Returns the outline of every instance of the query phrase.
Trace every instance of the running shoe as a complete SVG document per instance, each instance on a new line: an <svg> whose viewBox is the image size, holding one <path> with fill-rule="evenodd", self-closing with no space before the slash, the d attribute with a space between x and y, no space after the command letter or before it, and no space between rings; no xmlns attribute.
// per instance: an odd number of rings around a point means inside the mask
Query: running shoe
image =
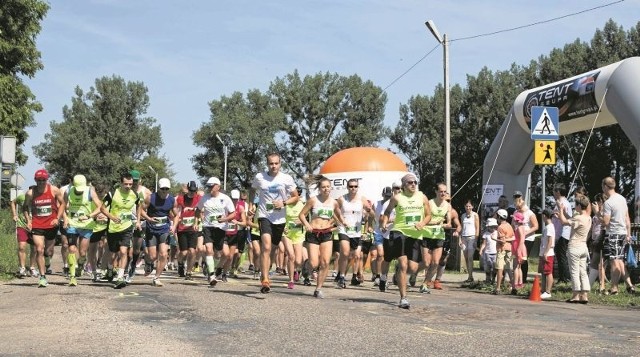
<svg viewBox="0 0 640 357"><path fill-rule="evenodd" d="M253 272L254 270L254 265L252 264L250 264L248 268L249 273L250 272Z"/></svg>
<svg viewBox="0 0 640 357"><path fill-rule="evenodd" d="M210 287L215 287L218 281L215 276L216 275L210 275L208 280L209 282Z"/></svg>
<svg viewBox="0 0 640 357"><path fill-rule="evenodd" d="M380 281L381 281L379 277L375 277L373 281L373 285L375 286L379 286L380 285Z"/></svg>
<svg viewBox="0 0 640 357"><path fill-rule="evenodd" d="M117 279L114 285L114 289L121 289L125 287L126 287L127 284L123 278L118 278L120 279Z"/></svg>
<svg viewBox="0 0 640 357"><path fill-rule="evenodd" d="M430 294L431 292L428 286L429 285L425 283L420 287L419 292L425 294Z"/></svg>
<svg viewBox="0 0 640 357"><path fill-rule="evenodd" d="M179 263L178 266L178 276L181 277L185 277L185 268L183 263Z"/></svg>
<svg viewBox="0 0 640 357"><path fill-rule="evenodd" d="M269 293L271 289L270 288L270 283L268 280L264 280L263 282L262 280L262 286L260 290L261 293L265 294Z"/></svg>
<svg viewBox="0 0 640 357"><path fill-rule="evenodd" d="M84 264L80 264L76 267L75 276L77 278L82 276L82 273L84 269Z"/></svg>
<svg viewBox="0 0 640 357"><path fill-rule="evenodd" d="M410 305L408 299L405 297L400 299L399 307L405 309L409 309L410 307Z"/></svg>
<svg viewBox="0 0 640 357"><path fill-rule="evenodd" d="M372 282L374 282L375 284L376 278L378 278L378 276L374 274L372 274L371 281ZM377 286L376 284L375 286Z"/></svg>
<svg viewBox="0 0 640 357"><path fill-rule="evenodd" d="M387 283L385 280L380 280L379 285L379 289L381 292L385 292L386 291L386 287Z"/></svg>
<svg viewBox="0 0 640 357"><path fill-rule="evenodd" d="M409 280L409 284L411 287L415 287L417 278L417 274L413 273L415 274L411 274Z"/></svg>
<svg viewBox="0 0 640 357"><path fill-rule="evenodd" d="M440 280L435 280L433 283L433 288L437 290L442 290L442 286Z"/></svg>
<svg viewBox="0 0 640 357"><path fill-rule="evenodd" d="M282 268L278 267L277 266L275 273L278 274L282 274L283 270Z"/></svg>
<svg viewBox="0 0 640 357"><path fill-rule="evenodd" d="M221 281L226 283L227 281L228 283L228 277L226 273L224 271L221 275Z"/></svg>
<svg viewBox="0 0 640 357"><path fill-rule="evenodd" d="M48 282L46 278L44 276L40 276L38 284L38 288L44 288L48 286Z"/></svg>
<svg viewBox="0 0 640 357"><path fill-rule="evenodd" d="M192 268L192 272L195 273L200 273L201 271L201 270L200 266L195 266Z"/></svg>
<svg viewBox="0 0 640 357"><path fill-rule="evenodd" d="M101 277L100 278L100 273L96 272L93 272L92 275L92 282L97 282L99 281Z"/></svg>
<svg viewBox="0 0 640 357"><path fill-rule="evenodd" d="M131 268L128 273L128 276L131 278L129 279L133 279L135 276L136 275L135 268Z"/></svg>
<svg viewBox="0 0 640 357"><path fill-rule="evenodd" d="M154 278L152 282L152 286L158 287L162 287L164 286L162 282L161 282L159 278Z"/></svg>
<svg viewBox="0 0 640 357"><path fill-rule="evenodd" d="M51 268L48 266L46 268L45 274L51 274L53 273Z"/></svg>
<svg viewBox="0 0 640 357"><path fill-rule="evenodd" d="M107 270L103 278L105 280L109 282L112 282L114 277L114 274L112 269L107 269Z"/></svg>
<svg viewBox="0 0 640 357"><path fill-rule="evenodd" d="M63 273L65 277L65 278L69 278L69 274L70 270L69 267L64 267L63 269Z"/></svg>
<svg viewBox="0 0 640 357"><path fill-rule="evenodd" d="M311 282L309 278L307 276L305 279L304 277L303 284L303 285L307 286L311 286Z"/></svg>
<svg viewBox="0 0 640 357"><path fill-rule="evenodd" d="M547 292L543 292L540 297L543 300L549 299L553 296L551 294Z"/></svg>
<svg viewBox="0 0 640 357"><path fill-rule="evenodd" d="M350 285L354 286L358 286L360 283L355 275L353 275L351 281L350 280Z"/></svg>
<svg viewBox="0 0 640 357"><path fill-rule="evenodd" d="M295 283L293 281L289 281L291 282L288 282L287 287L289 289L294 289L294 287Z"/></svg>
<svg viewBox="0 0 640 357"><path fill-rule="evenodd" d="M187 273L185 276L185 280L192 281L193 279L193 278L191 273Z"/></svg>
<svg viewBox="0 0 640 357"><path fill-rule="evenodd" d="M31 277L38 278L40 277L40 275L39 271L35 268L31 267L33 268L30 268L30 271Z"/></svg>
<svg viewBox="0 0 640 357"><path fill-rule="evenodd" d="M145 261L145 265L144 274L145 276L149 276L152 273L153 269L153 263L148 263L148 265Z"/></svg>
<svg viewBox="0 0 640 357"><path fill-rule="evenodd" d="M77 278L75 276L71 276L73 277L70 277L69 283L68 285L73 287L77 286Z"/></svg>
<svg viewBox="0 0 640 357"><path fill-rule="evenodd" d="M342 276L340 276L337 283L337 287L343 289L347 288L346 287L346 282L344 277Z"/></svg>
<svg viewBox="0 0 640 357"><path fill-rule="evenodd" d="M27 272L25 267L20 267L18 272L16 273L16 277L21 279L27 276Z"/></svg>
<svg viewBox="0 0 640 357"><path fill-rule="evenodd" d="M132 277L128 275L125 275L124 279L126 284L131 284L132 282Z"/></svg>
<svg viewBox="0 0 640 357"><path fill-rule="evenodd" d="M299 281L300 275L298 271L294 271L293 278L294 281L297 282Z"/></svg>
<svg viewBox="0 0 640 357"><path fill-rule="evenodd" d="M322 299L324 298L324 294L319 290L315 290L313 295L315 298Z"/></svg>

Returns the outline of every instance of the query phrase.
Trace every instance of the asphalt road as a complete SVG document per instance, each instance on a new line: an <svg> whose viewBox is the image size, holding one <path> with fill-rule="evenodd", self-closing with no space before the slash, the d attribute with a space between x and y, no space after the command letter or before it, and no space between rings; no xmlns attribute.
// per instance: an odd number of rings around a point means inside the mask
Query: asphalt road
<svg viewBox="0 0 640 357"><path fill-rule="evenodd" d="M370 282L360 287L337 289L330 285L324 288L325 299L312 298L314 288L298 285L292 290L287 289L285 277L274 277L272 293L260 294L258 281L246 274L210 289L202 276L191 283L178 278L174 272L168 272L163 287L152 287L150 278L138 275L131 286L116 291L108 283L92 283L88 277L80 278L78 287L69 287L61 274L49 275L50 287L38 289L34 277L0 283L0 355L30 355L137 355L142 356L187 355L191 356L210 355L276 356L443 355L497 356L518 355L536 356L615 355L637 355L640 345L640 310L633 310L552 302L535 303L523 298L504 295L498 296L467 290L459 287L464 275L446 274L443 289L424 296L413 287L409 294L411 310L397 308L399 297L396 286L381 294Z"/></svg>

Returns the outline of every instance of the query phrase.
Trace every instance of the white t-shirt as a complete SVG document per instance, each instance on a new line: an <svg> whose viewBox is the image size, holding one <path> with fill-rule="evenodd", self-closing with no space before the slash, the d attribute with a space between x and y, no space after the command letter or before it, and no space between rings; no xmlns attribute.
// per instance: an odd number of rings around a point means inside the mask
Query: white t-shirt
<svg viewBox="0 0 640 357"><path fill-rule="evenodd" d="M485 241L485 248L483 253L486 254L497 254L497 247L496 249L497 241L490 238L493 236L496 240L498 237L497 233L497 229L496 229L492 232L487 230L483 233L482 237Z"/></svg>
<svg viewBox="0 0 640 357"><path fill-rule="evenodd" d="M223 223L218 222L218 218L227 216L235 211L235 206L230 197L223 193L218 193L217 197L212 197L211 194L205 194L198 202L197 208L203 212L203 227L214 227L226 230L227 226L227 222Z"/></svg>
<svg viewBox="0 0 640 357"><path fill-rule="evenodd" d="M528 209L523 213L524 217L523 224L528 231L531 227L531 220L534 215L535 217L535 213L532 210ZM535 232L533 232L526 236L525 241L534 241L535 239Z"/></svg>
<svg viewBox="0 0 640 357"><path fill-rule="evenodd" d="M539 257L543 257L548 245L550 241L555 241L556 232L553 224L548 224L544 227L540 242ZM554 249L550 249L549 256L554 256Z"/></svg>
<svg viewBox="0 0 640 357"><path fill-rule="evenodd" d="M286 201L292 192L296 189L296 185L293 179L290 175L280 172L274 177L270 176L267 172L257 174L252 183L252 187L256 190L259 198L258 209L258 218L265 218L274 224L283 224L286 222L285 215L285 209L274 210L272 202L277 200Z"/></svg>
<svg viewBox="0 0 640 357"><path fill-rule="evenodd" d="M627 234L626 219L628 210L627 203L624 197L618 193L614 193L611 197L604 202L603 211L603 215L610 215L610 221L607 227L607 234L614 234L625 235Z"/></svg>
<svg viewBox="0 0 640 357"><path fill-rule="evenodd" d="M476 233L476 229L475 225L476 221L475 218L477 215L476 213L472 211L470 215L467 215L466 210L462 215L462 231L461 233L462 237L468 237L472 236L475 238Z"/></svg>
<svg viewBox="0 0 640 357"><path fill-rule="evenodd" d="M379 222L380 217L383 215L389 204L390 199L383 203L382 201L378 201L375 208L375 214L376 228L375 233L380 234L386 239L388 239L390 235L390 231L391 231L393 227L393 223L395 220L395 208L391 212L388 221L388 228L384 233L380 231Z"/></svg>
<svg viewBox="0 0 640 357"><path fill-rule="evenodd" d="M564 215L567 220L569 220L573 215L572 209L570 204L566 197L561 197L559 201L564 207ZM560 237L569 240L571 235L571 226L569 225L562 225ZM558 207L556 207L556 210L558 210Z"/></svg>

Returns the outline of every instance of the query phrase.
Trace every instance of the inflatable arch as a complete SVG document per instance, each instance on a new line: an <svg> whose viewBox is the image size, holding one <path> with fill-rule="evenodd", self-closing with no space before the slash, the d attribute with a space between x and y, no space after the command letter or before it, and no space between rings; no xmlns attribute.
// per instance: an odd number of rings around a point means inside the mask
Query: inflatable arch
<svg viewBox="0 0 640 357"><path fill-rule="evenodd" d="M382 199L382 189L387 186L391 186L394 181L399 181L401 177L407 173L407 166L398 156L388 150L372 147L357 147L342 150L330 156L321 168L320 173L331 180L332 186L331 196L337 198L347 193L347 180L356 178L360 183L358 192L373 202ZM310 187L312 194L315 194L315 187Z"/></svg>
<svg viewBox="0 0 640 357"><path fill-rule="evenodd" d="M506 119L493 142L485 159L483 171L484 203L491 204L494 199L501 194L509 195L516 190L522 190L526 194L528 176L534 168L533 150L534 146L530 136L531 106L551 106L559 108L560 136L591 129L597 116L595 127L601 127L618 123L634 145L636 150L640 150L640 57L632 57L595 70L547 85L522 92L516 99ZM638 191L638 180L636 180L636 198L640 195Z"/></svg>

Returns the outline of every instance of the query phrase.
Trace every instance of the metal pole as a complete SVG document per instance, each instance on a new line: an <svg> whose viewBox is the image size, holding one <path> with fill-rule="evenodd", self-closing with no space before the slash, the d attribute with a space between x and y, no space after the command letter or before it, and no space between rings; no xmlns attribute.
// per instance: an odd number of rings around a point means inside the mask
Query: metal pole
<svg viewBox="0 0 640 357"><path fill-rule="evenodd" d="M152 171L155 175L155 192L158 192L158 172L150 165L148 165L148 168L152 170Z"/></svg>
<svg viewBox="0 0 640 357"><path fill-rule="evenodd" d="M543 212L546 207L546 165L543 165L542 168L542 195L542 201L541 205ZM544 231L545 226L545 222L543 218L542 223L542 228Z"/></svg>
<svg viewBox="0 0 640 357"><path fill-rule="evenodd" d="M450 141L450 98L449 75L449 47L447 34L444 34L442 43L444 51L443 57L444 65L444 79L445 101L445 178L448 189L452 192L453 189L451 185L451 160L450 156L451 152Z"/></svg>
<svg viewBox="0 0 640 357"><path fill-rule="evenodd" d="M228 147L225 143L224 148L224 177L223 190L226 191L227 177L227 167L228 151Z"/></svg>

